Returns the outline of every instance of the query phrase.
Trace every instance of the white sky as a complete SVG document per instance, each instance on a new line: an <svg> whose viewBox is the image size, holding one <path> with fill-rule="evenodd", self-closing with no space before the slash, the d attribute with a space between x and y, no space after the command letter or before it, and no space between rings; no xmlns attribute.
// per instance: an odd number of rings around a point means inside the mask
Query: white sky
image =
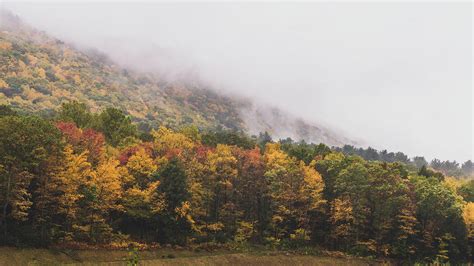
<svg viewBox="0 0 474 266"><path fill-rule="evenodd" d="M362 2L310 3L130 3L117 2L72 4L50 3L4 3L4 6L32 25L64 40L74 42L82 46L95 47L109 54L119 62L142 69L159 71L171 75L191 69L221 89L245 95L266 103L271 103L300 116L341 130L350 138L363 140L367 145L391 151L402 151L410 156L422 155L429 159L435 158L464 161L473 157L472 28L472 6L471 2L457 3L387 3Z"/></svg>

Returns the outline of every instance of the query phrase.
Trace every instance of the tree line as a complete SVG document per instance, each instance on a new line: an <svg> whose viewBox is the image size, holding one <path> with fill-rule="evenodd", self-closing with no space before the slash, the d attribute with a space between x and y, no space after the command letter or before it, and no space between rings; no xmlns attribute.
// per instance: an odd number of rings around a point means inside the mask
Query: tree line
<svg viewBox="0 0 474 266"><path fill-rule="evenodd" d="M474 175L474 165L472 161L468 160L461 164L455 161L448 161L450 160L442 161L435 158L429 162L422 156L417 156L410 158L402 152L388 152L387 150L377 151L376 149L369 147L365 149L363 148L358 148L351 145L345 145L342 147L333 147L334 150L339 151L347 155L357 155L367 160L371 160L372 161L399 162L406 164L411 169L419 169L424 166L429 167L442 173L445 175L456 177L468 177Z"/></svg>
<svg viewBox="0 0 474 266"><path fill-rule="evenodd" d="M185 246L224 243L239 245L263 245L273 248L297 248L315 246L366 256L381 256L421 262L472 262L474 242L474 182L449 178L426 166L413 170L402 163L365 159L357 155L349 155L326 146L283 140L275 143L265 132L254 138L241 132L218 131L202 131L192 125L175 130L161 126L148 132L140 131L127 115L119 109L107 108L99 113L93 113L82 103L73 102L64 104L53 119L17 113L5 105L0 108L0 244L23 246L46 246L64 243L82 243L112 247L126 247L131 241L149 245L157 243Z"/></svg>

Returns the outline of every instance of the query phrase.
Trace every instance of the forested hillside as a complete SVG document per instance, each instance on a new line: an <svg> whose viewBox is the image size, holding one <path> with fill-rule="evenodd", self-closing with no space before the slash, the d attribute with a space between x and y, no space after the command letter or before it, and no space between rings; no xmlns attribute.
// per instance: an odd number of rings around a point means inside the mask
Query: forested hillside
<svg viewBox="0 0 474 266"><path fill-rule="evenodd" d="M15 245L80 247L85 245L108 248L125 248L132 244L144 248L167 244L202 247L263 245L269 248L284 249L317 246L364 256L380 256L420 262L464 262L472 260L474 233L474 181L460 181L424 167L417 171L410 171L404 164L365 160L357 155L345 155L322 144L318 145L286 142L275 142L265 135L255 138L231 131L201 132L195 127L184 127L177 131L162 126L150 133L138 131L136 126L120 109L108 108L99 113L91 113L85 104L72 102L63 105L54 119L20 115L4 105L0 110L0 191L2 244Z"/></svg>
<svg viewBox="0 0 474 266"><path fill-rule="evenodd" d="M304 139L315 142L324 142L331 145L340 145L352 142L335 133L287 114L276 108L259 107L247 99L224 96L215 92L200 82L192 81L168 81L155 73L151 74L137 73L116 65L103 54L96 51L79 51L72 46L24 24L19 18L8 12L0 9L0 104L7 104L24 111L52 114L63 101L76 100L86 103L92 110L97 111L109 106L116 107L126 112L142 128L156 127L161 124L175 129L183 125L195 124L200 128L221 128L239 130L255 133L267 131L276 136L290 136L297 139Z"/></svg>
<svg viewBox="0 0 474 266"><path fill-rule="evenodd" d="M230 128L244 128L236 110L236 104L228 99L208 90L196 88L190 84L168 83L150 75L138 75L114 65L103 55L92 52L86 54L80 52L58 40L50 37L44 33L24 25L19 19L7 14L2 14L0 40L0 60L1 64L0 75L0 101L25 110L51 112L64 101L75 99L87 103L94 111L107 106L115 106L127 111L136 121L156 121L172 126L193 122L203 127L215 126L219 125Z"/></svg>

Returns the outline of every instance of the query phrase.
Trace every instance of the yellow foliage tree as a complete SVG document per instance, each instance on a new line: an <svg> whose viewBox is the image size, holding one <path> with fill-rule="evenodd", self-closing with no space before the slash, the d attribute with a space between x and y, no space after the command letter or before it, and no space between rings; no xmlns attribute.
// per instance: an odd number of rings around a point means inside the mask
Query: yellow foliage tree
<svg viewBox="0 0 474 266"><path fill-rule="evenodd" d="M165 127L161 126L158 130L153 130L152 135L154 138L154 143L155 149L159 152L163 154L166 152L175 151L179 154L182 151L187 150L191 150L194 146L194 142L189 138L185 135L181 133L176 133L169 129Z"/></svg>
<svg viewBox="0 0 474 266"><path fill-rule="evenodd" d="M73 80L76 85L80 85L81 84L81 80L80 76L76 74L75 76L74 74L72 78Z"/></svg>
<svg viewBox="0 0 474 266"><path fill-rule="evenodd" d="M231 147L227 145L218 144L215 150L208 153L207 160L210 176L207 185L210 189L212 199L211 200L211 208L210 213L214 221L219 222L223 222L224 226L229 225L230 220L236 221L230 217L233 213L232 195L233 183L237 176L237 167L236 169L237 160L232 153Z"/></svg>
<svg viewBox="0 0 474 266"><path fill-rule="evenodd" d="M474 202L467 202L463 209L463 217L466 224L468 230L468 234L469 238L473 239L474 237Z"/></svg>
<svg viewBox="0 0 474 266"><path fill-rule="evenodd" d="M28 54L27 57L29 64L30 65L35 66L37 64L38 60L38 58L30 54Z"/></svg>
<svg viewBox="0 0 474 266"><path fill-rule="evenodd" d="M286 191L291 182L288 182L290 178L290 173L296 170L296 166L289 156L280 149L280 144L276 143L267 143L264 156L265 167L265 171L264 175L270 181L272 189L271 193L273 198L277 199L283 196L281 192Z"/></svg>
<svg viewBox="0 0 474 266"><path fill-rule="evenodd" d="M275 230L275 237L279 239L291 233L298 228L290 228L294 223L301 224L303 221L304 215L295 208L295 204L299 199L299 191L303 182L302 174L297 163L285 153L281 149L279 143L267 143L264 156L265 168L264 176L268 179L270 186L270 193L272 205L272 226Z"/></svg>
<svg viewBox="0 0 474 266"><path fill-rule="evenodd" d="M8 88L9 86L9 84L4 81L4 80L0 78L0 88Z"/></svg>
<svg viewBox="0 0 474 266"><path fill-rule="evenodd" d="M53 66L52 68L54 72L55 77L59 80L63 82L66 81L66 77L65 77L62 69L58 66Z"/></svg>
<svg viewBox="0 0 474 266"><path fill-rule="evenodd" d="M122 188L120 173L119 160L104 158L99 163L96 169L92 172L91 177L87 179L82 190L85 196L81 200L81 209L79 210L81 219L81 224L72 227L77 234L87 234L90 241L97 242L105 242L110 241L112 234L112 229L106 221L109 219L110 212L114 210L121 210Z"/></svg>
<svg viewBox="0 0 474 266"><path fill-rule="evenodd" d="M158 168L151 157L144 148L140 148L135 154L130 157L128 161L126 166L129 172L134 178L135 180L142 189L146 187L152 176L157 170Z"/></svg>
<svg viewBox="0 0 474 266"><path fill-rule="evenodd" d="M315 161L311 161L310 165L305 165L301 160L300 165L300 169L302 170L304 178L304 182L300 190L300 194L303 201L307 202L308 206L308 210L312 211L320 209L322 205L326 203L326 200L323 199L324 182L321 176L315 169Z"/></svg>
<svg viewBox="0 0 474 266"><path fill-rule="evenodd" d="M6 41L0 40L0 49L3 50L10 50L12 48L12 44L11 43Z"/></svg>
<svg viewBox="0 0 474 266"><path fill-rule="evenodd" d="M137 187L133 187L127 190L123 196L124 208L125 212L131 217L144 219L149 218L154 214L161 212L165 205L162 195L157 194L157 189L159 185L159 181L154 181L156 182L149 183L148 187L144 189L141 189Z"/></svg>
<svg viewBox="0 0 474 266"><path fill-rule="evenodd" d="M352 205L349 199L343 198L337 198L332 202L331 207L331 222L333 225L333 230L331 233L331 237L335 240L339 240L337 239L343 240L351 235L351 227L354 221Z"/></svg>
<svg viewBox="0 0 474 266"><path fill-rule="evenodd" d="M122 194L120 173L118 165L119 165L119 161L112 159L105 159L104 161L100 162L91 180L91 185L95 187L97 195L98 208L105 214L114 209L120 209L119 201L120 201Z"/></svg>
<svg viewBox="0 0 474 266"><path fill-rule="evenodd" d="M35 100L43 97L43 94L42 94L31 88L27 85L23 85L22 88L23 92L23 96L24 94L28 100L33 101Z"/></svg>
<svg viewBox="0 0 474 266"><path fill-rule="evenodd" d="M87 160L87 151L84 152L78 155L74 154L72 145L66 145L64 152L65 158L60 170L57 174L53 175L49 187L50 193L60 193L56 204L58 213L65 215L67 219L75 219L78 207L77 202L83 195L78 192L79 186L86 183L88 179L93 175L91 165Z"/></svg>
<svg viewBox="0 0 474 266"><path fill-rule="evenodd" d="M27 220L28 216L28 211L32 205L31 199L31 195L28 190L29 183L33 176L31 173L25 171L16 175L15 177L16 185L12 186L11 193L11 197L8 199L12 209L10 214L12 218L18 221L23 221Z"/></svg>
<svg viewBox="0 0 474 266"><path fill-rule="evenodd" d="M39 78L44 79L46 78L46 73L44 69L40 67L39 67L37 68L36 69L36 73Z"/></svg>

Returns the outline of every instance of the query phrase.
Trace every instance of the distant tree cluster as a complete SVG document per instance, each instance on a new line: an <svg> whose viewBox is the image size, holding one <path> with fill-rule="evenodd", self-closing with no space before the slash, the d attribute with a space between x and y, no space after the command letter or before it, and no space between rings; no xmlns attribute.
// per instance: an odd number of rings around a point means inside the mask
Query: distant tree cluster
<svg viewBox="0 0 474 266"><path fill-rule="evenodd" d="M406 164L408 167L420 169L424 166L429 167L444 174L445 175L459 177L468 177L474 175L474 167L473 163L470 159L462 164L455 161L441 161L438 159L433 159L430 163L423 157L417 156L410 159L408 156L401 152L394 153L386 150L378 151L370 147L366 149L362 148L358 148L351 145L344 145L342 148L338 147L333 147L334 150L341 152L347 155L356 155L360 156L366 160L373 161L398 162Z"/></svg>
<svg viewBox="0 0 474 266"><path fill-rule="evenodd" d="M239 245L259 244L275 248L291 248L318 246L364 256L380 256L427 263L451 261L457 263L472 261L474 242L474 183L441 176L437 172L425 167L412 171L402 163L371 160L333 150L323 144L295 143L288 139L276 143L265 133L251 138L240 132L218 131L201 132L194 126L173 130L163 127L140 133L128 117L118 109L108 108L99 113L91 113L85 104L72 102L63 105L54 119L18 114L7 107L0 107L0 243L8 245L48 246L54 244L81 243L119 248L134 242L151 245L155 243L185 245L228 243Z"/></svg>

